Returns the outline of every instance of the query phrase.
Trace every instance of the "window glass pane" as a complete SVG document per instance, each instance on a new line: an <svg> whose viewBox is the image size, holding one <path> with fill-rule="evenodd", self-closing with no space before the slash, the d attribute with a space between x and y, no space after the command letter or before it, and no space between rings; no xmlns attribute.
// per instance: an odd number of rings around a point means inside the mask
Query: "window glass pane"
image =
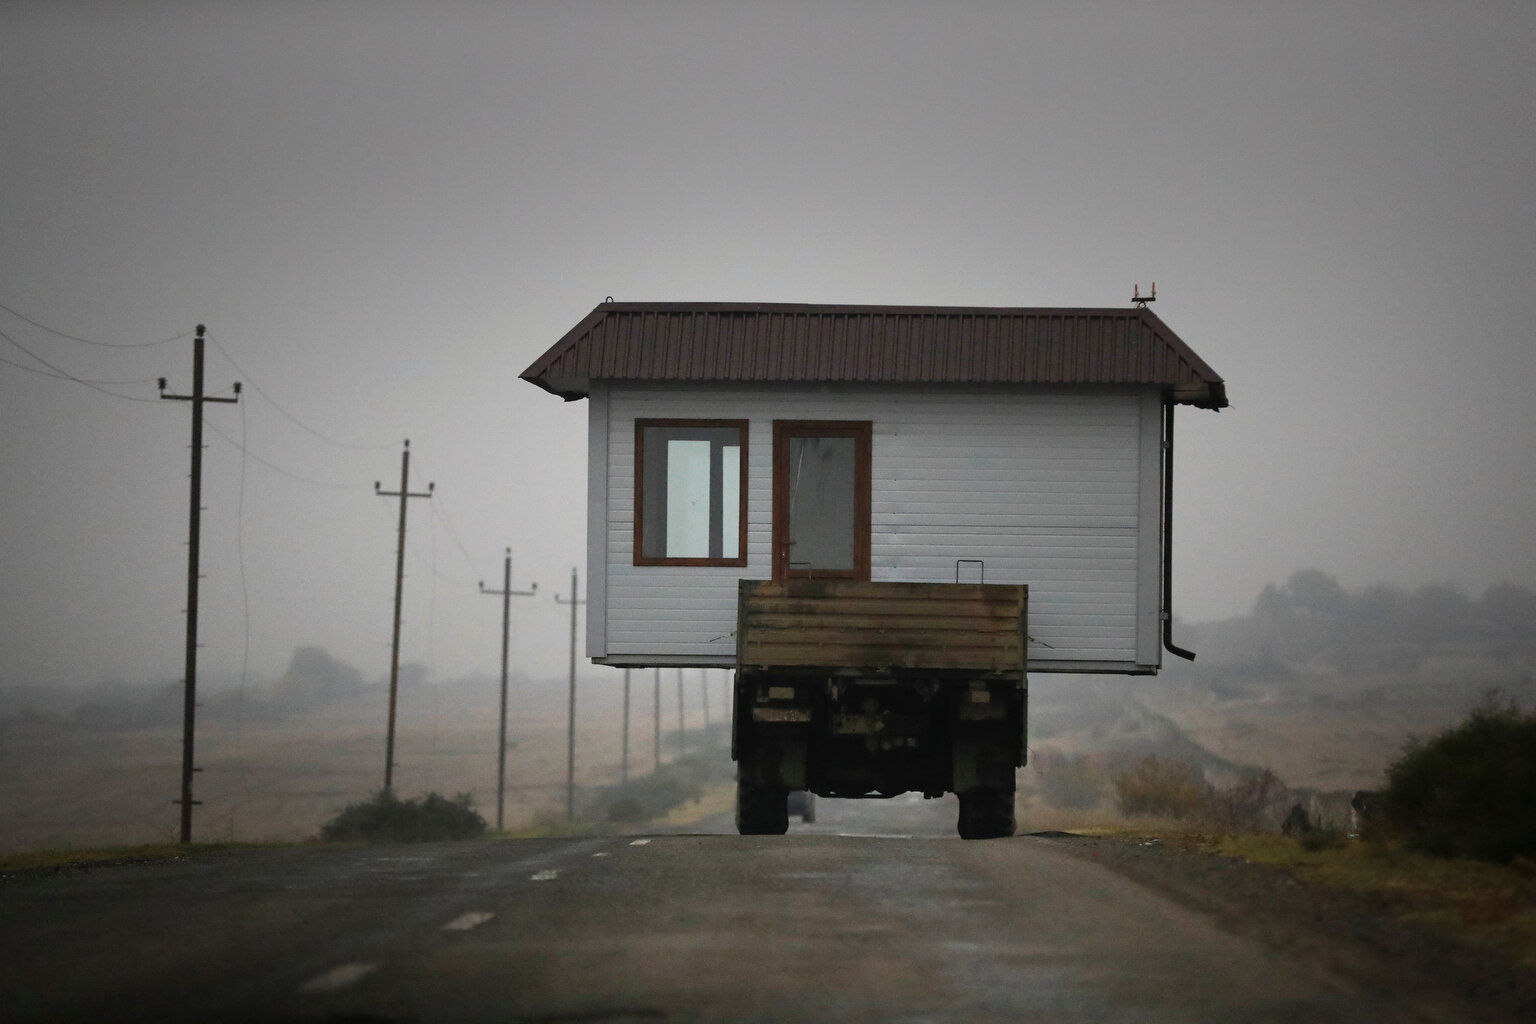
<svg viewBox="0 0 1536 1024"><path fill-rule="evenodd" d="M711 489L710 456L711 443L707 440L672 440L667 443L666 538L665 557L690 558L707 558L710 554L710 493Z"/></svg>
<svg viewBox="0 0 1536 1024"><path fill-rule="evenodd" d="M847 570L855 568L855 494L856 440L851 437L823 437L791 436L789 440L789 569L794 570Z"/></svg>
<svg viewBox="0 0 1536 1024"><path fill-rule="evenodd" d="M740 557L740 510L741 450L739 445L724 445L721 449L721 544L719 558L734 559Z"/></svg>

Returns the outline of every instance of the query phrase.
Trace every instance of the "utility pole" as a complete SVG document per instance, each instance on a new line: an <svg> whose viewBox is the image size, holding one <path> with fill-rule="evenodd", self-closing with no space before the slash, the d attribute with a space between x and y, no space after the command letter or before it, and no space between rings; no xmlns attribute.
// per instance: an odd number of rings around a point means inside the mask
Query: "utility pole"
<svg viewBox="0 0 1536 1024"><path fill-rule="evenodd" d="M577 578L577 570L573 566L571 580L571 599L565 600L556 595L555 600L560 604L568 604L571 608L568 726L567 816L567 821L574 820L574 767L575 735L576 683L576 650L577 606L585 604L584 600L577 600L578 583Z"/></svg>
<svg viewBox="0 0 1536 1024"><path fill-rule="evenodd" d="M392 640L390 683L384 787L385 791L391 791L394 762L395 725L397 702L403 585L403 564L405 548L407 513L407 498L431 498L435 483L429 483L428 492L409 492L409 440L405 439L402 456L400 489L396 492L382 492L380 482L375 482L376 496L399 497L399 518Z"/></svg>
<svg viewBox="0 0 1536 1024"><path fill-rule="evenodd" d="M679 732L679 758L686 757L685 732L684 674L683 668L679 667L677 673L678 710Z"/></svg>
<svg viewBox="0 0 1536 1024"><path fill-rule="evenodd" d="M515 591L511 589L511 548L507 547L505 556L503 588L498 591L486 589L483 581L479 582L480 593L503 596L500 696L500 716L497 769L498 773L496 829L503 830L503 821L505 782L505 760L507 744L507 721L510 623L510 597L515 596L533 596L537 589L537 582L533 583L529 591Z"/></svg>
<svg viewBox="0 0 1536 1024"><path fill-rule="evenodd" d="M709 680L707 668L701 668L701 690L704 728L707 733L710 724L709 715L709 703L708 698Z"/></svg>
<svg viewBox="0 0 1536 1024"><path fill-rule="evenodd" d="M192 797L192 778L198 769L194 767L194 734L196 699L197 640L200 542L201 484L203 440L203 405L207 402L233 403L238 401L241 385L237 382L232 386L236 397L209 397L204 394L205 325L197 324L194 342L193 391L191 395L166 394L167 378L158 378L161 399L191 401L191 446L186 630L184 666L183 748L180 798L180 843L191 844L192 807L199 802Z"/></svg>
<svg viewBox="0 0 1536 1024"><path fill-rule="evenodd" d="M659 771L661 759L661 670L658 666L654 671L654 720L653 753L654 760L653 771Z"/></svg>
<svg viewBox="0 0 1536 1024"><path fill-rule="evenodd" d="M621 784L627 783L629 760L629 737L631 682L631 669L625 667L624 672L623 695L623 718L622 741L621 770Z"/></svg>

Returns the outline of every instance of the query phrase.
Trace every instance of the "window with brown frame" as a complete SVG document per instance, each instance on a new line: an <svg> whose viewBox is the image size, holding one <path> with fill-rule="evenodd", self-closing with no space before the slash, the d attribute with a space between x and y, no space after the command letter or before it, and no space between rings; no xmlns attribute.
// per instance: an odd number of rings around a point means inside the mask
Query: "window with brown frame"
<svg viewBox="0 0 1536 1024"><path fill-rule="evenodd" d="M636 448L634 565L746 565L747 421L741 420L636 419Z"/></svg>

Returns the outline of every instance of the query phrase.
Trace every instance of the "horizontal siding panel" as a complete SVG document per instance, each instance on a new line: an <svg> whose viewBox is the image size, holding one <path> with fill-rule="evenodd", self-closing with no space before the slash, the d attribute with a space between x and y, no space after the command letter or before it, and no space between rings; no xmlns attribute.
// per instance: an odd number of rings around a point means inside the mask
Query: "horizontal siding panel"
<svg viewBox="0 0 1536 1024"><path fill-rule="evenodd" d="M882 494L871 498L871 511L874 528L880 529L882 517L887 517L893 526L923 515L940 515L963 508L962 514L1068 517L1074 520L1088 520L1092 517L1127 509L1134 515L1135 503L1120 495L1083 495L1078 502L1035 500L1002 493L978 493L947 497L930 493L918 493L905 498Z"/></svg>
<svg viewBox="0 0 1536 1024"><path fill-rule="evenodd" d="M900 560L910 564L945 565L953 571L958 568L964 582L989 570L994 574L1006 570L1065 568L1090 564L1102 569L1118 569L1130 564L1134 567L1135 551L1116 551L1096 548L1068 549L1052 548L1033 553L1027 560L1019 558L1016 546L976 546L968 548L967 561L980 560L986 564L980 567L972 564L953 565L958 559L946 559L940 564L936 560L945 556L925 554L926 549L913 545L890 544L879 549L893 561Z"/></svg>
<svg viewBox="0 0 1536 1024"><path fill-rule="evenodd" d="M1133 556L1136 550L1135 537L1131 531L1102 533L1065 538L1033 536L1003 527L978 527L972 541L972 550L993 550L1001 557L1018 557L1024 544L1032 554L1047 555L1054 554L1103 555L1111 552ZM911 550L944 544L948 539L939 534L901 529L882 534L885 543Z"/></svg>
<svg viewBox="0 0 1536 1024"><path fill-rule="evenodd" d="M1108 651L1122 651L1131 654L1134 650L1134 642L1129 637L1122 641L1112 637L1086 638L1064 639L1062 642L1050 641L1051 647L1043 649L1050 658L1062 658L1070 656L1101 657ZM1043 639L1031 626L1030 634L1037 642Z"/></svg>
<svg viewBox="0 0 1536 1024"><path fill-rule="evenodd" d="M886 451L874 460L875 475L879 477L881 468L899 464L920 467L926 462L953 465L958 460L965 468L977 471L979 478L983 471L1054 472L1082 464L1086 470L1097 472L1111 470L1118 464L1134 468L1137 460L1127 457L1117 445L1017 449L998 444L965 444L950 448L928 445Z"/></svg>
<svg viewBox="0 0 1536 1024"><path fill-rule="evenodd" d="M954 460L945 460L926 467L902 466L889 468L888 475L872 483L872 490L890 500L894 492L907 493L921 487L930 492L1019 494L1019 482L1010 478L987 476L977 480L972 470L964 466L956 467ZM1037 499L1065 496L1106 495L1124 498L1128 482L1124 479L1090 480L1080 478L1064 479L1057 473L1048 478L1037 478L1030 481L1030 497ZM632 487L623 492L628 501L633 501Z"/></svg>
<svg viewBox="0 0 1536 1024"><path fill-rule="evenodd" d="M966 557L962 547L971 530L980 530L1002 524L1015 524L1020 530L1020 537L1027 530L1061 530L1083 524L1083 516L1003 516L1003 514L957 513L947 516L935 513L927 516L912 516L920 527L936 527L948 524L955 528L955 537L944 547L954 547L958 557ZM1111 516L1101 513L1091 518L1091 525L1097 530L1136 530L1138 518L1128 513L1121 516Z"/></svg>
<svg viewBox="0 0 1536 1024"><path fill-rule="evenodd" d="M681 619L670 622L649 622L628 629L611 637L618 642L640 643L644 642L669 644L694 643L713 647L717 653L734 653L734 619L729 629L700 630L694 620Z"/></svg>
<svg viewBox="0 0 1536 1024"><path fill-rule="evenodd" d="M1106 636L1106 625L1109 630L1108 635L1118 641L1123 638L1114 632L1117 626L1127 630L1134 630L1134 615L1126 617L1112 617L1106 622L1094 617L1091 622L1085 618L1077 622L1068 621L1060 622L1055 620L1065 617L1052 616L1030 617L1030 634L1035 637L1048 628L1056 639L1053 644L1064 640L1069 642L1078 641L1101 640ZM1133 634L1125 632L1123 639L1128 640Z"/></svg>
<svg viewBox="0 0 1536 1024"><path fill-rule="evenodd" d="M647 641L629 643L615 640L609 644L609 655L615 657L638 658L647 659L662 656L677 658L709 659L719 667L723 667L734 659L734 655L729 649L722 653L719 645L689 643L680 641L666 644L664 653L659 650L655 643Z"/></svg>
<svg viewBox="0 0 1536 1024"><path fill-rule="evenodd" d="M1049 649L1029 648L1029 668L1031 672L1054 671L1073 672L1075 663L1085 663L1105 666L1104 671L1114 671L1113 665L1134 664L1135 648L1128 646L1120 648L1092 649L1084 648L1063 648Z"/></svg>

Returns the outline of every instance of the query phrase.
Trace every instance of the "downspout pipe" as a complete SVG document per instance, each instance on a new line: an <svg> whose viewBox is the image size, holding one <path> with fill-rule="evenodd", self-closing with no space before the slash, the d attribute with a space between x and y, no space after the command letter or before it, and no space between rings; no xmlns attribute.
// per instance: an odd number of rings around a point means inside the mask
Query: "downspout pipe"
<svg viewBox="0 0 1536 1024"><path fill-rule="evenodd" d="M1169 395L1164 401L1163 458L1163 504L1162 569L1163 594L1162 599L1162 640L1164 649L1176 656L1192 661L1196 658L1196 654L1173 643L1172 636L1172 520L1173 498L1174 442L1174 414L1175 402Z"/></svg>

